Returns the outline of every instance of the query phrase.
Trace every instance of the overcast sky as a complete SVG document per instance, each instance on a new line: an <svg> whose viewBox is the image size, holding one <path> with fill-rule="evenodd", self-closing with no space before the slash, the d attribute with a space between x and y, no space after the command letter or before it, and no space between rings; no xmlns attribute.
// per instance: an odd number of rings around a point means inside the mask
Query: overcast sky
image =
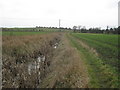
<svg viewBox="0 0 120 90"><path fill-rule="evenodd" d="M61 19L61 27L72 27L75 25L77 25L86 26L87 28L92 27L99 27L106 28L107 25L111 27L117 27L118 25L118 1L120 0L0 0L0 13L1 11L0 18L0 27L20 27L47 26L58 27L58 20Z"/></svg>

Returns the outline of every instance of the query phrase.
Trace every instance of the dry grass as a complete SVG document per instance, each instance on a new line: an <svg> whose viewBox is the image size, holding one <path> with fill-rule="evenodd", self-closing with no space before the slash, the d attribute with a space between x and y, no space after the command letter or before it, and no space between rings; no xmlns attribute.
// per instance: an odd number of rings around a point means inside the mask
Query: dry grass
<svg viewBox="0 0 120 90"><path fill-rule="evenodd" d="M80 57L79 53L76 49L76 48L71 47L71 46L67 39L64 35L59 46L59 48L57 48L55 55L51 63L50 67L49 67L51 72L46 76L48 77L44 79L41 85L41 87L54 88L52 87L57 88L87 88L88 86L89 79L87 75L87 70L84 63L83 62Z"/></svg>
<svg viewBox="0 0 120 90"><path fill-rule="evenodd" d="M18 87L27 88L37 88L39 85L38 81L39 79L41 80L44 78L46 69L47 68L49 63L48 63L51 59L53 55L54 50L52 45L60 40L60 34L54 33L52 34L39 35L27 36L3 36L3 41L2 45L3 49L2 48L3 56L2 55L3 63L3 71L2 69L3 77L3 87L6 88L20 88ZM32 75L29 75L28 72L28 64L31 62L35 62L35 61L40 54L44 55L46 57L46 61L41 65L41 69L40 70L41 74L40 78L38 78L38 72L33 72Z"/></svg>
<svg viewBox="0 0 120 90"><path fill-rule="evenodd" d="M69 42L67 38L65 33L55 33L51 34L27 36L4 36L3 39L3 83L3 87L8 88L21 88L19 87L26 88L72 88L87 88L88 86L89 79L88 77L87 70L84 63L81 59L81 57L79 53L76 48L72 47ZM40 54L45 55L46 59L46 61L45 62L40 64L40 70L38 70L35 73L33 70L32 75L29 75L28 72L28 64L34 62L39 55ZM58 46L56 49L52 47L56 42L60 44ZM41 73L39 76L38 72L40 71Z"/></svg>

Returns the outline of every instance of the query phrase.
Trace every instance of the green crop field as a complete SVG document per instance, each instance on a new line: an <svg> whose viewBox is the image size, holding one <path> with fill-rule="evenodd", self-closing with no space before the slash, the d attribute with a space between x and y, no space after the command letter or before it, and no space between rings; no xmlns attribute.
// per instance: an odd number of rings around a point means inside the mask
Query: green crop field
<svg viewBox="0 0 120 90"><path fill-rule="evenodd" d="M119 72L118 68L119 62L118 52L119 48L118 43L118 37L120 37L120 36L116 35L97 34L92 34L76 33L72 33L71 36L75 38L71 38L71 41L74 47L76 47L83 55L86 60L86 62L89 68L89 74L91 78L91 82L93 86L91 87L114 87L119 86L118 76L120 72ZM77 41L82 41L82 43L84 43L90 47L88 48L84 47L84 45L82 45ZM92 49L92 53L90 50L88 49ZM94 54L97 53L97 56Z"/></svg>
<svg viewBox="0 0 120 90"><path fill-rule="evenodd" d="M118 49L119 51L118 46L118 37L120 37L120 36L116 35L112 35L98 34L71 34L78 39L79 39L88 44L89 46L95 48L98 53L100 57L100 58L104 59L104 61L103 59L104 63L109 64L112 66L119 68L117 67L118 59Z"/></svg>
<svg viewBox="0 0 120 90"><path fill-rule="evenodd" d="M7 32L2 32L3 37L4 36L13 35L28 35L41 34L45 34L49 32L21 32L17 31L19 32L11 31L5 31Z"/></svg>
<svg viewBox="0 0 120 90"><path fill-rule="evenodd" d="M55 29L49 28L3 28L3 29L2 33L1 31L2 35L6 36L7 35L28 35L39 34L43 34L53 32L62 32L60 31L65 32L72 32L70 30L62 29L63 30L59 29L57 29L53 28Z"/></svg>

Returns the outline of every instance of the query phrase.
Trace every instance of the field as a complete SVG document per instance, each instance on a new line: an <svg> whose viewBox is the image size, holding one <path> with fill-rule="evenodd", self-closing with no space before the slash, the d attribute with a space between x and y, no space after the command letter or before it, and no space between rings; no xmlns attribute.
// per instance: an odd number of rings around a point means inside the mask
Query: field
<svg viewBox="0 0 120 90"><path fill-rule="evenodd" d="M9 36L7 35L11 36L16 35L14 36L25 35L29 35L40 34L44 34L49 32L3 32L2 35L5 36Z"/></svg>
<svg viewBox="0 0 120 90"><path fill-rule="evenodd" d="M99 55L100 58L104 60L102 61L106 64L108 64L114 67L118 68L117 63L118 65L118 36L116 35L110 35L98 34L100 35L96 34L73 34L74 38L75 36L76 38L81 40L87 44L91 47L92 47L96 50ZM109 59L109 63L108 61Z"/></svg>
<svg viewBox="0 0 120 90"><path fill-rule="evenodd" d="M115 87L119 86L118 75L119 77L119 72L118 67L119 63L118 50L118 36L116 35L112 35L96 34L76 34L72 33L73 38L71 38L71 42L73 43L73 46L77 48L83 56L89 68L88 72L89 70L91 85L89 85L93 88L94 87L99 87L97 88L104 87Z"/></svg>
<svg viewBox="0 0 120 90"><path fill-rule="evenodd" d="M3 87L6 88L118 88L119 86L119 81L118 77L120 74L118 66L119 66L119 61L118 48L120 48L118 44L118 40L119 36L118 35L106 34L100 34L78 33L73 33L70 31L60 31L50 30L51 32L47 31L35 32L9 31L6 31L2 33L2 48L3 70Z"/></svg>

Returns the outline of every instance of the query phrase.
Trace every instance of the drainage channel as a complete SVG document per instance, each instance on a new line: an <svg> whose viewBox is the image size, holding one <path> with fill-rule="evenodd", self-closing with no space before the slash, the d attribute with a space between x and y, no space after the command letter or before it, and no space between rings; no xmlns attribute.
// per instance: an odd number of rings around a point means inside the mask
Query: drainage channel
<svg viewBox="0 0 120 90"><path fill-rule="evenodd" d="M61 35L58 35L51 40L46 40L46 42L44 42L39 46L42 46L38 49L28 54L28 53L20 55L15 52L15 56L10 55L8 58L8 56L4 56L3 59L3 63L2 72L3 76L2 81L2 88L40 88L41 83L44 78L46 78L47 74L50 72L50 68L49 67L51 64L51 62L54 56L54 51L58 48L60 43Z"/></svg>
<svg viewBox="0 0 120 90"><path fill-rule="evenodd" d="M32 62L29 62L28 65L28 72L29 76L33 76L31 75L36 74L37 76L37 81L36 85L38 89L40 86L40 84L43 78L45 78L46 74L47 74L46 70L47 66L48 68L50 64L50 60L53 58L51 57L52 58L48 57L50 55L40 54L39 54L36 59ZM59 44L59 41L61 40L59 40L55 42L51 45L51 47L53 50L58 48Z"/></svg>

